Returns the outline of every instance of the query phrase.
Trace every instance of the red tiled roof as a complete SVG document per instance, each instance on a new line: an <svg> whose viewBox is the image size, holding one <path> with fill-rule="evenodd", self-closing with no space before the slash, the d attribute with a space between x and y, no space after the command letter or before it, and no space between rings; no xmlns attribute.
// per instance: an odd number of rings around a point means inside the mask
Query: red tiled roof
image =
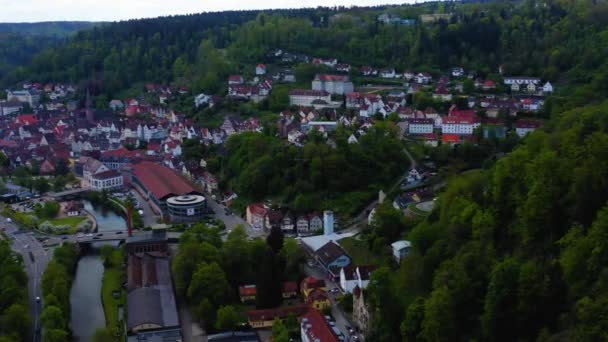
<svg viewBox="0 0 608 342"><path fill-rule="evenodd" d="M317 97L323 96L327 96L330 94L326 91L322 91L306 89L294 89L289 92L289 95L293 95L312 96L319 96Z"/></svg>
<svg viewBox="0 0 608 342"><path fill-rule="evenodd" d="M283 319L288 317L292 313L297 316L301 316L308 312L311 308L307 305L296 305L298 306L282 307L272 309L254 310L248 311L247 314L248 319L250 322L257 321L270 321L277 317Z"/></svg>
<svg viewBox="0 0 608 342"><path fill-rule="evenodd" d="M457 134L443 134L442 139L443 142L448 142L455 143L460 141L460 136Z"/></svg>
<svg viewBox="0 0 608 342"><path fill-rule="evenodd" d="M260 216L264 216L267 213L268 209L267 209L260 203L253 203L255 204L250 204L248 207L249 210L252 214Z"/></svg>
<svg viewBox="0 0 608 342"><path fill-rule="evenodd" d="M339 341L338 337L325 319L317 310L311 309L302 317L303 332L307 335L310 341L335 342Z"/></svg>
<svg viewBox="0 0 608 342"><path fill-rule="evenodd" d="M181 195L199 192L188 182L172 170L166 167L153 162L143 161L134 166L133 173L138 180L159 200L172 195Z"/></svg>
<svg viewBox="0 0 608 342"><path fill-rule="evenodd" d="M325 291L321 290L322 289L314 288L308 295L306 299L307 303L312 303L316 301L323 301L328 300L328 297Z"/></svg>
<svg viewBox="0 0 608 342"><path fill-rule="evenodd" d="M23 124L30 125L36 124L38 122L37 118L35 114L24 114L18 116L17 119L18 122Z"/></svg>
<svg viewBox="0 0 608 342"><path fill-rule="evenodd" d="M255 296L257 292L257 289L255 285L246 285L244 286L240 286L239 289L239 295L242 296Z"/></svg>
<svg viewBox="0 0 608 342"><path fill-rule="evenodd" d="M319 80L329 82L349 82L350 80L348 76L342 75L318 74L317 77Z"/></svg>
<svg viewBox="0 0 608 342"><path fill-rule="evenodd" d="M297 292L298 287L296 282L290 281L292 282L284 282L283 285L283 293Z"/></svg>

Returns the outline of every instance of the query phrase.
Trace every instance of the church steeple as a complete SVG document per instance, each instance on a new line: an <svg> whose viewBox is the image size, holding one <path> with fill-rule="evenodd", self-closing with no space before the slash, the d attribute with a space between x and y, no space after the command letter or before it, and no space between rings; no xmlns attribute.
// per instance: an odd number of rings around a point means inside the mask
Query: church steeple
<svg viewBox="0 0 608 342"><path fill-rule="evenodd" d="M92 101L89 87L87 87L85 105L85 110L86 118L90 123L94 123L94 112L92 106Z"/></svg>

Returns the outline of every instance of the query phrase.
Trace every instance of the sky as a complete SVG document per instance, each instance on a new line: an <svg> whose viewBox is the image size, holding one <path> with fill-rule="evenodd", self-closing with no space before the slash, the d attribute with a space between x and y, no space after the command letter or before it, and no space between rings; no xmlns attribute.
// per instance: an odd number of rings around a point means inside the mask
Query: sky
<svg viewBox="0 0 608 342"><path fill-rule="evenodd" d="M0 22L27 22L72 20L77 21L113 21L137 18L155 17L167 15L196 13L209 11L280 8L295 8L325 6L367 6L374 5L411 3L415 0L0 0Z"/></svg>

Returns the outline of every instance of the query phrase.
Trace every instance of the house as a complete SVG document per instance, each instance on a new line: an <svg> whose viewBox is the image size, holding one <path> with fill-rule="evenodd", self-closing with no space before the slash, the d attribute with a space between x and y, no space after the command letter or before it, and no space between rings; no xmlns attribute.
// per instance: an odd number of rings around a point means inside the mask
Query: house
<svg viewBox="0 0 608 342"><path fill-rule="evenodd" d="M288 281L283 283L282 290L282 295L283 299L295 298L298 294L298 286L296 282L292 281Z"/></svg>
<svg viewBox="0 0 608 342"><path fill-rule="evenodd" d="M258 64L255 69L255 74L259 76L265 75L267 71L266 70L266 65L262 64Z"/></svg>
<svg viewBox="0 0 608 342"><path fill-rule="evenodd" d="M543 93L553 93L553 87L551 83L550 82L546 82L542 87Z"/></svg>
<svg viewBox="0 0 608 342"><path fill-rule="evenodd" d="M324 280L315 278L316 277L309 276L301 281L300 287L300 291L303 297L307 297L310 292L314 289L320 289L326 291L326 285Z"/></svg>
<svg viewBox="0 0 608 342"><path fill-rule="evenodd" d="M76 216L80 216L82 215L84 210L84 206L82 202L78 201L70 201L62 203L63 211L64 212L66 216L71 217Z"/></svg>
<svg viewBox="0 0 608 342"><path fill-rule="evenodd" d="M56 167L55 169L55 165L49 160L48 159L44 160L40 166L39 170L41 174L46 175L52 174L55 173Z"/></svg>
<svg viewBox="0 0 608 342"><path fill-rule="evenodd" d="M505 85L510 86L512 91L518 91L523 90L522 87L526 87L530 84L534 84L534 90L536 87L536 85L540 83L540 79L533 77L528 77L522 76L520 77L504 77L503 81Z"/></svg>
<svg viewBox="0 0 608 342"><path fill-rule="evenodd" d="M6 101L2 100L4 101L0 101L0 116L10 115L16 113L20 112L23 108L24 107L22 103L18 101Z"/></svg>
<svg viewBox="0 0 608 342"><path fill-rule="evenodd" d="M349 64L342 63L340 64L336 64L335 69L336 67L336 71L340 72L349 73L351 69L351 65Z"/></svg>
<svg viewBox="0 0 608 342"><path fill-rule="evenodd" d="M280 226L282 231L286 234L291 234L295 232L295 226L296 224L294 216L289 212L284 212L281 219Z"/></svg>
<svg viewBox="0 0 608 342"><path fill-rule="evenodd" d="M353 290L353 310L352 314L353 320L356 325L365 336L369 330L371 323L370 309L364 298L364 291L357 286Z"/></svg>
<svg viewBox="0 0 608 342"><path fill-rule="evenodd" d="M424 73L419 73L415 75L414 79L416 83L421 84L427 84L431 82L432 78L432 77L429 73L423 72Z"/></svg>
<svg viewBox="0 0 608 342"><path fill-rule="evenodd" d="M311 213L313 214L303 215L298 217L296 221L296 229L299 234L308 234L313 232L318 231L323 229L323 221L321 217L318 213Z"/></svg>
<svg viewBox="0 0 608 342"><path fill-rule="evenodd" d="M451 69L451 76L454 77L463 77L464 75L464 69L461 67L455 67Z"/></svg>
<svg viewBox="0 0 608 342"><path fill-rule="evenodd" d="M404 240L400 240L393 243L391 245L393 253L393 256L398 263L399 263L410 253L411 249L411 243L408 241Z"/></svg>
<svg viewBox="0 0 608 342"><path fill-rule="evenodd" d="M255 203L247 206L246 211L246 220L250 225L256 229L263 229L268 209L267 207L260 203Z"/></svg>
<svg viewBox="0 0 608 342"><path fill-rule="evenodd" d="M338 337L339 330L332 327L319 311L312 309L303 315L300 324L300 338L302 342L333 342L344 341L344 335L341 340L339 336Z"/></svg>
<svg viewBox="0 0 608 342"><path fill-rule="evenodd" d="M331 94L336 94L343 95L347 93L353 92L354 88L353 84L350 79L347 75L317 74L312 82L312 89L318 91L325 91Z"/></svg>
<svg viewBox="0 0 608 342"><path fill-rule="evenodd" d="M496 84L494 81L490 80L486 80L481 84L481 88L486 91L492 90L496 89Z"/></svg>
<svg viewBox="0 0 608 342"><path fill-rule="evenodd" d="M228 80L228 84L231 85L239 85L244 83L244 80L242 76L240 75L230 75Z"/></svg>
<svg viewBox="0 0 608 342"><path fill-rule="evenodd" d="M433 99L436 99L441 101L448 102L452 100L452 96L445 86L438 86L432 95Z"/></svg>
<svg viewBox="0 0 608 342"><path fill-rule="evenodd" d="M304 299L304 302L317 310L322 311L327 308L331 307L331 303L327 293L323 290L316 288L310 291Z"/></svg>
<svg viewBox="0 0 608 342"><path fill-rule="evenodd" d="M537 89L536 84L532 83L528 83L530 84L527 84L526 89L528 92L536 92Z"/></svg>
<svg viewBox="0 0 608 342"><path fill-rule="evenodd" d="M525 136L529 133L534 131L540 127L541 126L541 122L539 121L527 120L519 120L515 123L516 133L518 136L523 138Z"/></svg>
<svg viewBox="0 0 608 342"><path fill-rule="evenodd" d="M325 269L329 276L333 279L337 281L339 277L339 273L341 268L348 266L351 262L351 258L346 252L340 245L333 241L329 241L315 252L315 255L321 266Z"/></svg>
<svg viewBox="0 0 608 342"><path fill-rule="evenodd" d="M305 314L311 310L310 306L306 305L298 305L294 306L282 307L272 309L254 310L249 311L246 313L248 322L251 327L256 329L267 328L271 328L277 318L281 320L287 319L291 315L295 315L293 316L299 317Z"/></svg>
<svg viewBox="0 0 608 342"><path fill-rule="evenodd" d="M462 135L472 135L475 129L480 126L480 121L479 119L473 110L458 110L453 107L450 111L448 117L442 118L442 133L447 135L451 134Z"/></svg>
<svg viewBox="0 0 608 342"><path fill-rule="evenodd" d="M336 66L338 61L337 60L336 58L326 58L328 59L320 58L313 58L312 63L312 64L319 65L325 65L333 68L334 67Z"/></svg>
<svg viewBox="0 0 608 342"><path fill-rule="evenodd" d="M429 134L433 133L434 129L434 119L425 119L427 118L421 119L414 118L412 119L408 119L408 134Z"/></svg>
<svg viewBox="0 0 608 342"><path fill-rule="evenodd" d="M316 90L298 89L289 91L290 105L300 106L311 107L315 101L319 100L329 104L331 101L331 96L329 92L324 90Z"/></svg>
<svg viewBox="0 0 608 342"><path fill-rule="evenodd" d="M254 302L256 301L256 297L257 291L256 285L245 285L239 287L239 296L242 303L249 303Z"/></svg>
<svg viewBox="0 0 608 342"><path fill-rule="evenodd" d="M361 67L361 72L363 76L377 76L378 72L378 70L370 66L365 66Z"/></svg>
<svg viewBox="0 0 608 342"><path fill-rule="evenodd" d="M362 289L368 288L367 287L371 278L371 274L375 267L373 266L359 266L349 265L349 266L342 268L340 272L340 286L345 293L351 293L356 286Z"/></svg>
<svg viewBox="0 0 608 342"><path fill-rule="evenodd" d="M388 68L380 70L380 77L383 78L395 78L396 74L395 69L391 68Z"/></svg>

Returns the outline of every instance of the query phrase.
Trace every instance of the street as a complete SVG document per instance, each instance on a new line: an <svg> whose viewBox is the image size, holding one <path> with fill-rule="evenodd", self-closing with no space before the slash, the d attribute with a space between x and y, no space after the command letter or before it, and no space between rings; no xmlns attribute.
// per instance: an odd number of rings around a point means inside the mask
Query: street
<svg viewBox="0 0 608 342"><path fill-rule="evenodd" d="M336 326L344 335L347 338L346 341L355 341L349 332L347 327L351 327L354 328L355 326L349 319L347 315L341 310L336 299L336 293L331 293L328 291L335 288L339 288L339 285L328 278L326 272L316 263L312 268L307 264L304 265L304 271L307 276L312 276L319 279L323 279L325 281L331 303L332 313ZM365 336L355 333L358 337L358 341L363 341L364 337Z"/></svg>
<svg viewBox="0 0 608 342"><path fill-rule="evenodd" d="M224 222L226 226L226 232L230 231L238 225L243 225L248 236L252 238L262 237L266 235L265 231L260 229L255 229L250 225L242 218L238 216L233 213L227 215L225 211L225 206L214 201L211 197L207 197L208 206L214 213L216 218Z"/></svg>
<svg viewBox="0 0 608 342"><path fill-rule="evenodd" d="M28 291L32 321L32 331L33 341L37 342L41 340L40 332L41 328L40 318L42 306L42 301L37 302L36 297L42 298L41 288L40 287L42 275L52 257L52 252L47 252L39 241L37 241L33 232L21 231L14 223L8 223L4 217L0 216L1 221L6 233L11 237L12 241L11 248L16 252L23 256L25 270L28 277ZM30 257L30 251L32 256Z"/></svg>

